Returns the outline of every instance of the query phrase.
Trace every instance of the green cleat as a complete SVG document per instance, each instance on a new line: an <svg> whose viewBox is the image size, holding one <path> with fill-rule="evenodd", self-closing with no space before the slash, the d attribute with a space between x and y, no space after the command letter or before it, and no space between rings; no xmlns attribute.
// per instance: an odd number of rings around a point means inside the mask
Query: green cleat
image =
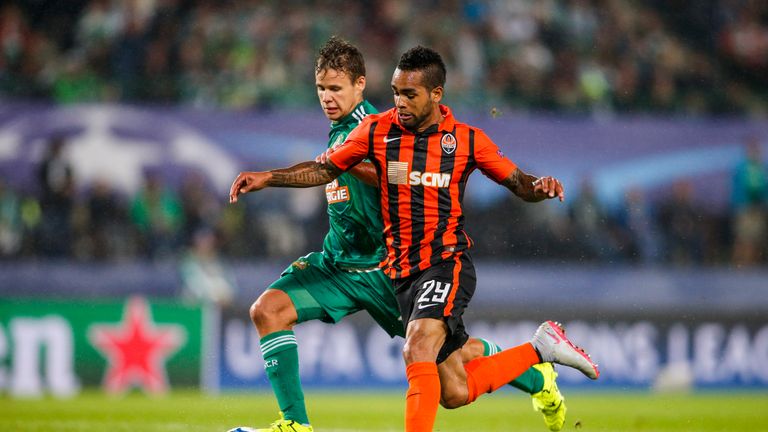
<svg viewBox="0 0 768 432"><path fill-rule="evenodd" d="M557 374L552 363L542 363L532 366L542 373L544 380L544 384L542 390L537 393L531 395L534 409L542 412L546 426L552 431L560 431L564 424L567 410L563 397L558 388L556 381Z"/></svg>

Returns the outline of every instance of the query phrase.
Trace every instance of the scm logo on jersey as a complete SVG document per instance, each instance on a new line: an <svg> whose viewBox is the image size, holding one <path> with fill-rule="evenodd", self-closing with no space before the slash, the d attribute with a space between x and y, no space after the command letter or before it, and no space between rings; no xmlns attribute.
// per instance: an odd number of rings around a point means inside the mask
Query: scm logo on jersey
<svg viewBox="0 0 768 432"><path fill-rule="evenodd" d="M449 186L451 177L450 173L436 173L413 171L409 173L409 184L413 186L423 185L422 186L443 188Z"/></svg>
<svg viewBox="0 0 768 432"><path fill-rule="evenodd" d="M388 164L387 176L389 184L407 184L413 186L419 186L444 188L450 186L451 177L451 173L438 173L414 171L409 171L409 166L407 162L389 161Z"/></svg>
<svg viewBox="0 0 768 432"><path fill-rule="evenodd" d="M401 162L389 161L387 164L387 181L391 184L408 184L412 186L447 187L451 185L451 173L436 173L416 171L408 171L408 162Z"/></svg>

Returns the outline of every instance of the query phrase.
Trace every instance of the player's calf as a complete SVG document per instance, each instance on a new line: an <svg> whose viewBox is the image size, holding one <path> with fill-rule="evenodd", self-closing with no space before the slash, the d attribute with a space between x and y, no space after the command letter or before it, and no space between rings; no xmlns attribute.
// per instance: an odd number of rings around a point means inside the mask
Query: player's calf
<svg viewBox="0 0 768 432"><path fill-rule="evenodd" d="M468 402L469 394L467 386L467 379L462 360L464 354L458 350L453 353L443 362L438 365L438 369L441 387L441 392L440 405L447 409L454 409L466 405Z"/></svg>

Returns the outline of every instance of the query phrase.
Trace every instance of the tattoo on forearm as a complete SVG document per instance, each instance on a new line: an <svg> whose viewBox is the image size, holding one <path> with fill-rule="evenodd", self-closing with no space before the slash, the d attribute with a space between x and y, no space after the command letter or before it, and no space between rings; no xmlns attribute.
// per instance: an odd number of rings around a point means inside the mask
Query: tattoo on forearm
<svg viewBox="0 0 768 432"><path fill-rule="evenodd" d="M510 175L501 182L502 185L506 187L519 197L525 201L534 202L543 200L546 197L537 195L534 191L533 183L536 179L536 177L525 173L518 168L513 171Z"/></svg>
<svg viewBox="0 0 768 432"><path fill-rule="evenodd" d="M501 184L506 187L513 192L515 192L519 184L519 177L517 174L519 173L519 169L516 170L503 180L502 180Z"/></svg>
<svg viewBox="0 0 768 432"><path fill-rule="evenodd" d="M330 163L322 164L313 162L305 162L283 169L271 170L272 178L268 181L268 185L272 187L310 187L328 183L340 175L341 171Z"/></svg>

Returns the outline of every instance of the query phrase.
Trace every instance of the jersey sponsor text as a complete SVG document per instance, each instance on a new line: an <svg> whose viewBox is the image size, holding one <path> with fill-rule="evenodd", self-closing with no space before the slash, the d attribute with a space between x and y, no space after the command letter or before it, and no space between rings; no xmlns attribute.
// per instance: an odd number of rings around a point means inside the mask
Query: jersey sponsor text
<svg viewBox="0 0 768 432"><path fill-rule="evenodd" d="M343 186L339 187L338 181L337 179L332 182L326 185L326 196L328 204L331 204L348 201L350 199L349 195L348 186Z"/></svg>
<svg viewBox="0 0 768 432"><path fill-rule="evenodd" d="M413 171L409 173L409 184L413 186L423 185L421 186L444 188L449 186L451 178L450 173L437 173Z"/></svg>
<svg viewBox="0 0 768 432"><path fill-rule="evenodd" d="M421 186L442 188L449 187L451 178L451 173L438 173L415 171L409 171L409 167L407 162L398 162L390 161L388 165L387 175L389 184L407 184L413 186Z"/></svg>

